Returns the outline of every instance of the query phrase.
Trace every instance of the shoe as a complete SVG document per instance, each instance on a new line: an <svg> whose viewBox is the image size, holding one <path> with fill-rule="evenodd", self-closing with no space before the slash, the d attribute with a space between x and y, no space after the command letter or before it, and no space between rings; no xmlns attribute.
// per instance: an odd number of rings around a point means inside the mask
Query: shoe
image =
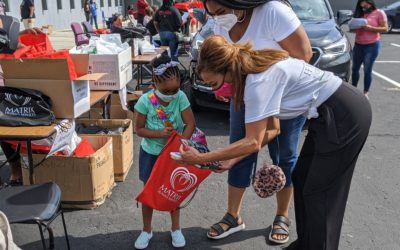
<svg viewBox="0 0 400 250"><path fill-rule="evenodd" d="M173 247L178 248L184 247L186 243L186 242L181 230L180 229L173 232L171 232L172 242Z"/></svg>
<svg viewBox="0 0 400 250"><path fill-rule="evenodd" d="M151 239L153 235L151 231L151 233L148 233L144 231L143 230L135 242L135 248L138 249L144 249L148 247L150 240Z"/></svg>

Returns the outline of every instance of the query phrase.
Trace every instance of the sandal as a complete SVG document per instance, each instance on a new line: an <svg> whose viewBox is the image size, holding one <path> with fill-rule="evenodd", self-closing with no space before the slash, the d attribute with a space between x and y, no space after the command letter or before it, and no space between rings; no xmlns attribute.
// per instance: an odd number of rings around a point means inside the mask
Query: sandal
<svg viewBox="0 0 400 250"><path fill-rule="evenodd" d="M283 244L289 241L289 229L290 223L289 219L284 216L277 215L274 220L273 224L272 224L270 233L269 234L269 240L272 242L279 244ZM272 236L274 235L283 235L287 236L287 237L281 240L277 239L274 239Z"/></svg>
<svg viewBox="0 0 400 250"><path fill-rule="evenodd" d="M240 218L239 216L236 218L231 215L232 214L226 213L222 220L210 227L218 233L214 236L209 234L211 232L207 232L207 237L211 239L221 239L226 237L234 233L241 231L245 229L245 225L243 221L240 225L238 222ZM224 228L219 224L224 224L228 226L228 227L225 231Z"/></svg>

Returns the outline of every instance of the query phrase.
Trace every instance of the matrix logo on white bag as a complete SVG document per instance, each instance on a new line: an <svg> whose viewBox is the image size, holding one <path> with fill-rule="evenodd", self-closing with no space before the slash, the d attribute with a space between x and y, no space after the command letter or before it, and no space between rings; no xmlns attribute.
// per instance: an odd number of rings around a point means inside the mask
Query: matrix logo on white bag
<svg viewBox="0 0 400 250"><path fill-rule="evenodd" d="M26 105L31 102L31 97L23 97L18 95L7 93L5 93L5 100L15 106L16 107L6 107L5 110L5 114L7 115L14 116L31 117L35 117L36 115L35 111L34 111L33 107L23 107Z"/></svg>
<svg viewBox="0 0 400 250"><path fill-rule="evenodd" d="M176 192L184 192L189 190L195 186L198 180L197 181L197 177L195 174L191 173L184 167L177 167L172 173L170 177L170 182L172 189L169 188L163 185L159 188L158 192L164 197L171 201L175 202L179 202L182 198L182 196Z"/></svg>

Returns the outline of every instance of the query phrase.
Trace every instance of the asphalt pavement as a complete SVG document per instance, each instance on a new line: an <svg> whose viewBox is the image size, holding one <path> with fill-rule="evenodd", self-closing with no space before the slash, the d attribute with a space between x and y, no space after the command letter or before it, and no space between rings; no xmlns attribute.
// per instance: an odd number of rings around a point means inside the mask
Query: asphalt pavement
<svg viewBox="0 0 400 250"><path fill-rule="evenodd" d="M385 250L400 249L399 233L400 229L400 198L399 194L400 186L400 111L400 33L383 35L382 51L374 68L375 74L370 95L370 100L373 110L373 122L369 137L360 156L355 170L342 230L340 245L340 249ZM211 241L206 238L206 232L211 225L220 220L225 213L227 201L227 173L222 174L212 174L200 187L195 198L189 206L181 211L181 224L187 243L186 249L281 249L281 246L275 246L269 242L267 237L275 212L275 198L262 199L257 197L252 189L247 189L241 213L246 225L246 230L221 240ZM135 161L126 181L117 185L113 190L111 197L98 209L69 211L65 214L72 249L97 249L111 250L134 249L134 242L142 227L141 212L134 199L143 186L138 179L138 153L140 138L135 136ZM225 112L209 109L196 113L196 119L199 127L205 131L212 149L223 147L228 144L229 114ZM154 236L148 249L171 249L170 228L170 219L167 213L155 212L153 219ZM41 249L40 236L36 225L11 225L16 243L24 249ZM54 222L54 231L56 239L56 249L66 249L60 218ZM296 239L293 205L290 210L291 228L291 241ZM265 161L269 161L267 150L263 149L259 155L259 166ZM9 169L4 167L1 171L1 177L6 177ZM359 86L361 91L362 81Z"/></svg>

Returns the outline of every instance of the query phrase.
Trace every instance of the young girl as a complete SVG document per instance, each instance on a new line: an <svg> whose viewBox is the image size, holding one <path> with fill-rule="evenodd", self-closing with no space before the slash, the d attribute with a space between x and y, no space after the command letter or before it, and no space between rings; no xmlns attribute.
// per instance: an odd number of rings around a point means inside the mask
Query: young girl
<svg viewBox="0 0 400 250"><path fill-rule="evenodd" d="M139 159L139 179L146 183L159 154L174 130L182 134L184 138L190 138L195 128L195 120L188 100L184 93L180 90L180 77L178 68L176 63L171 61L168 56L164 55L154 61L153 66L153 78L154 82L153 86L154 90L150 91L141 97L135 106L135 110L137 111L136 126L137 135L143 137L140 150ZM153 209L143 204L142 203L143 230L136 241L135 246L136 249L144 249L148 246L149 242L152 237L152 231L151 224ZM181 247L185 246L185 239L180 229L179 216L179 210L171 213L171 217L172 225L171 229L172 245L175 247ZM153 105L156 99L167 115L169 122L165 124L159 117Z"/></svg>

